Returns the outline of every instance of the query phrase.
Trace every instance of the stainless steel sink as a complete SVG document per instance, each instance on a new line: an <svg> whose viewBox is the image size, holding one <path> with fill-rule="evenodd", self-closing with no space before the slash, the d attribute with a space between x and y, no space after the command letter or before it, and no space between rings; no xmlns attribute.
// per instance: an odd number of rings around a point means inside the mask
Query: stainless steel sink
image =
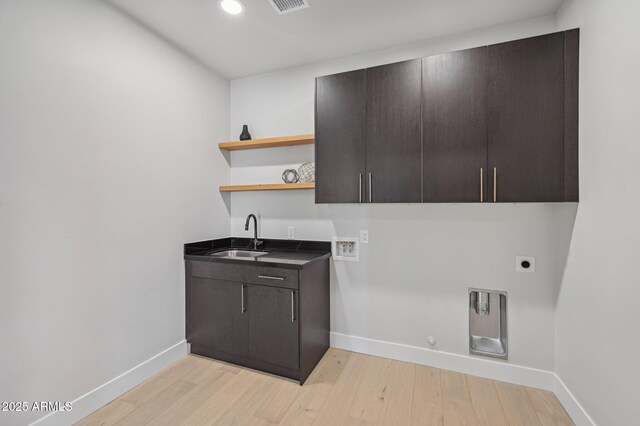
<svg viewBox="0 0 640 426"><path fill-rule="evenodd" d="M263 251L241 250L227 250L223 251L211 253L209 254L214 257L237 258L254 258L268 254L270 253Z"/></svg>

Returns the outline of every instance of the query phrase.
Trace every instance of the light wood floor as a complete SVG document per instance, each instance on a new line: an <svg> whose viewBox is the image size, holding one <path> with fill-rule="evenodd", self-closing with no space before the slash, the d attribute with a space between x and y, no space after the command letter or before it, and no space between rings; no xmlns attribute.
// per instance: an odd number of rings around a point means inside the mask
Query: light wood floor
<svg viewBox="0 0 640 426"><path fill-rule="evenodd" d="M81 421L77 425L304 425L308 424L323 425L491 425L574 425L553 393L428 367L339 350L331 348L303 387L293 382L266 374L197 356L189 355Z"/></svg>

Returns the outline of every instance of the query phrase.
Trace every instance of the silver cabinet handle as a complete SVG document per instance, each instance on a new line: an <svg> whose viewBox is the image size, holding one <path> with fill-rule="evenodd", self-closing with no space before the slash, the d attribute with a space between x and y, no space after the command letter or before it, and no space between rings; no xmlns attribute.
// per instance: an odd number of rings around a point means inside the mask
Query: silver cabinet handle
<svg viewBox="0 0 640 426"><path fill-rule="evenodd" d="M484 202L484 198L483 183L483 177L484 171L483 173L483 168L480 168L480 201L481 203Z"/></svg>
<svg viewBox="0 0 640 426"><path fill-rule="evenodd" d="M493 202L497 202L497 167L494 167L493 170Z"/></svg>
<svg viewBox="0 0 640 426"><path fill-rule="evenodd" d="M369 173L368 178L369 176L369 189L368 187L369 193L369 201L371 204L372 200L372 173Z"/></svg>
<svg viewBox="0 0 640 426"><path fill-rule="evenodd" d="M295 291L292 290L291 293L291 322L294 322L296 318L295 317Z"/></svg>
<svg viewBox="0 0 640 426"><path fill-rule="evenodd" d="M258 275L258 278L274 280L278 280L281 281L285 280L285 277L270 276L266 275Z"/></svg>
<svg viewBox="0 0 640 426"><path fill-rule="evenodd" d="M359 176L359 203L362 203L362 173L360 173Z"/></svg>
<svg viewBox="0 0 640 426"><path fill-rule="evenodd" d="M245 294L244 296L245 284L241 285L241 313L245 313L246 312L245 303Z"/></svg>

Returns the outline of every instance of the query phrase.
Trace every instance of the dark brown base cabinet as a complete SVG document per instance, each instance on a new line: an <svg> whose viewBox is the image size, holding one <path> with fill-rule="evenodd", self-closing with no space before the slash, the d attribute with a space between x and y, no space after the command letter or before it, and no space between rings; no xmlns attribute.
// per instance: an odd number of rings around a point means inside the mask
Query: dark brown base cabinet
<svg viewBox="0 0 640 426"><path fill-rule="evenodd" d="M325 259L314 263L303 269L293 269L257 266L240 262L236 264L186 260L186 334L193 353L260 370L297 380L303 384L329 347L329 261Z"/></svg>
<svg viewBox="0 0 640 426"><path fill-rule="evenodd" d="M578 202L578 87L579 29L519 40L322 77L316 78L316 203L393 203L538 202Z"/></svg>

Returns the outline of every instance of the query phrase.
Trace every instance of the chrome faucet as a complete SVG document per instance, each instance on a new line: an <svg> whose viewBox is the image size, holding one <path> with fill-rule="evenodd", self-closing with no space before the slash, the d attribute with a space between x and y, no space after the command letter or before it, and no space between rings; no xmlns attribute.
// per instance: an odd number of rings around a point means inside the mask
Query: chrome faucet
<svg viewBox="0 0 640 426"><path fill-rule="evenodd" d="M253 249L256 250L258 246L262 244L263 242L258 240L258 225L256 216L253 214L249 214L247 217L245 224L245 231L248 231L251 218L253 218L254 222L254 232L253 245Z"/></svg>

